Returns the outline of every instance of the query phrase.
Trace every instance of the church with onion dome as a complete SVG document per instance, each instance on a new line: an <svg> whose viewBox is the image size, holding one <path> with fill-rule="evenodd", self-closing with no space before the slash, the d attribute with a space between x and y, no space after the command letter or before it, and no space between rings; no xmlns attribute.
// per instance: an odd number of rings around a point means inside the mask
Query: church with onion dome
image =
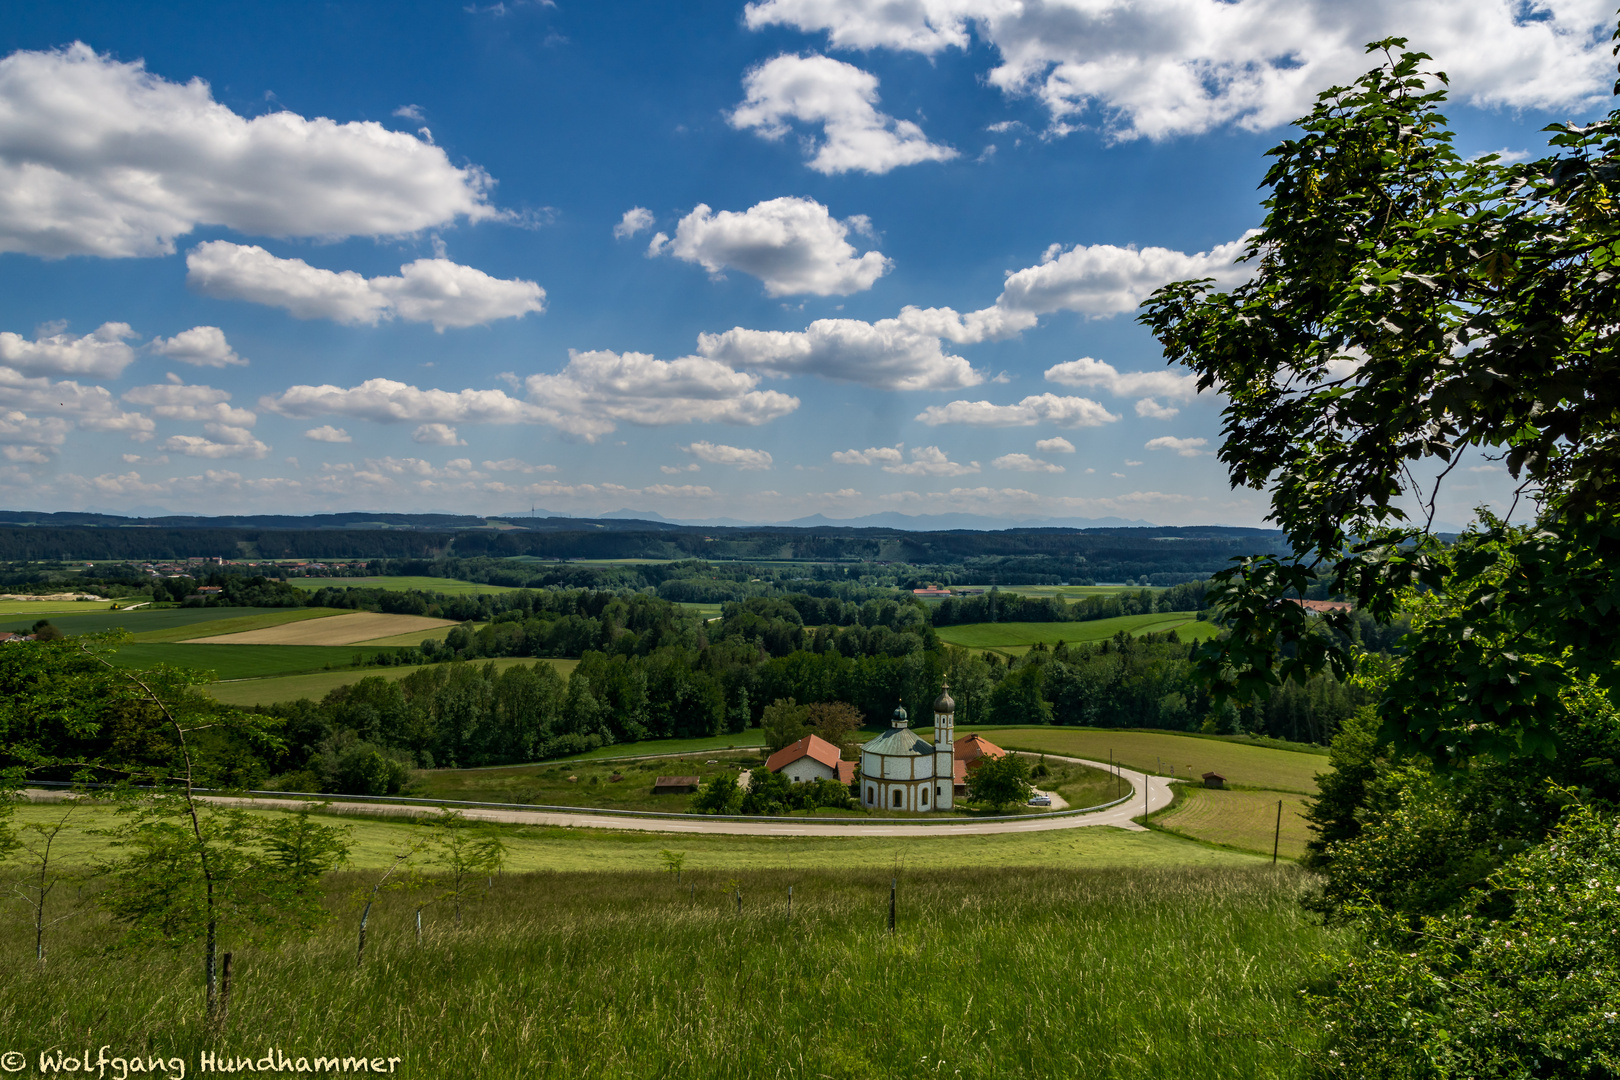
<svg viewBox="0 0 1620 1080"><path fill-rule="evenodd" d="M952 810L957 787L965 782L965 766L957 761L954 743L954 700L949 696L948 684L934 706L934 739L932 745L909 727L908 715L903 706L895 709L890 728L861 747L861 803L866 808L923 812Z"/></svg>

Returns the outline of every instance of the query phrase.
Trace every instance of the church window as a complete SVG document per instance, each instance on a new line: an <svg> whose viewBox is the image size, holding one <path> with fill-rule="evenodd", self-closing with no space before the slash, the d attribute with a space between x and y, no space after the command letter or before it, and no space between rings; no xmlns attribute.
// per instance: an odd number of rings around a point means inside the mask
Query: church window
<svg viewBox="0 0 1620 1080"><path fill-rule="evenodd" d="M896 789L893 795L893 804L896 808L902 806L902 790Z"/></svg>
<svg viewBox="0 0 1620 1080"><path fill-rule="evenodd" d="M921 789L921 805L926 806L928 805L928 793L927 789Z"/></svg>
<svg viewBox="0 0 1620 1080"><path fill-rule="evenodd" d="M869 786L867 793L867 800L868 804L873 804L875 801L875 789Z"/></svg>

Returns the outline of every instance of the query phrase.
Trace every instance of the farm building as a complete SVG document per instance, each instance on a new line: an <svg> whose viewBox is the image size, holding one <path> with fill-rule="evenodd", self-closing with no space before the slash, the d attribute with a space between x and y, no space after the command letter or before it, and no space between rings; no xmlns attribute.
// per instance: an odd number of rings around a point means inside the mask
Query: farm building
<svg viewBox="0 0 1620 1080"><path fill-rule="evenodd" d="M653 794L687 794L697 791L700 785L700 778L696 776L659 776L655 781L653 788Z"/></svg>
<svg viewBox="0 0 1620 1080"><path fill-rule="evenodd" d="M854 779L855 762L843 760L838 747L812 733L771 755L766 762L766 768L773 773L781 773L793 782L801 783L825 778L849 785Z"/></svg>
<svg viewBox="0 0 1620 1080"><path fill-rule="evenodd" d="M1225 788L1226 778L1222 775L1213 771L1202 773L1202 778L1205 788L1220 789Z"/></svg>
<svg viewBox="0 0 1620 1080"><path fill-rule="evenodd" d="M909 728L907 713L903 707L896 707L890 729L863 745L861 760L861 798L863 806L924 812L951 810L958 787L958 774L962 767L957 761L954 750L954 700L949 696L948 686L934 705L935 740L932 746Z"/></svg>
<svg viewBox="0 0 1620 1080"><path fill-rule="evenodd" d="M967 771L975 769L982 760L988 758L996 758L1004 756L1008 752L976 733L970 733L955 741L954 752L956 759L964 764Z"/></svg>

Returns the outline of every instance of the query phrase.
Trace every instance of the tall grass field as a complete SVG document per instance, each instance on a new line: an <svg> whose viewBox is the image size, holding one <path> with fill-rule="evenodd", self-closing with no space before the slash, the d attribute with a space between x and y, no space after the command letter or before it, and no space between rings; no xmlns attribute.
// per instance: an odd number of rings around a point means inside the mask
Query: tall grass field
<svg viewBox="0 0 1620 1080"><path fill-rule="evenodd" d="M226 1024L212 1029L203 1019L199 950L116 949L117 930L92 909L53 928L44 970L34 966L31 927L14 911L0 929L0 1031L33 1071L41 1051L181 1057L193 1077L205 1050L227 1059L335 1055L398 1058L393 1075L409 1078L791 1078L958 1077L985 1080L1040 1078L1266 1078L1299 1076L1303 1046L1297 990L1339 940L1304 914L1296 901L1308 880L1294 869L952 869L944 859L932 868L857 870L794 869L664 872L506 874L479 888L460 925L445 902L426 908L420 944L414 930L415 907L435 891L385 892L371 916L365 962L356 965L357 898L377 872L347 871L327 879L332 920L309 941L258 949L234 939L233 989ZM896 930L887 930L891 882L898 878Z"/></svg>

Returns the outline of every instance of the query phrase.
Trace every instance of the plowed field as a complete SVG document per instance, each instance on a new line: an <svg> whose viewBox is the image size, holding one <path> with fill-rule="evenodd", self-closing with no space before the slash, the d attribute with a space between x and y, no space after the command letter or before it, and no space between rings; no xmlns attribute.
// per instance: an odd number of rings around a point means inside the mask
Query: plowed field
<svg viewBox="0 0 1620 1080"><path fill-rule="evenodd" d="M415 616L365 612L355 612L302 622L232 634L192 639L191 644L238 644L317 645L326 646L349 645L380 638L420 631L426 632L456 626L454 621Z"/></svg>

